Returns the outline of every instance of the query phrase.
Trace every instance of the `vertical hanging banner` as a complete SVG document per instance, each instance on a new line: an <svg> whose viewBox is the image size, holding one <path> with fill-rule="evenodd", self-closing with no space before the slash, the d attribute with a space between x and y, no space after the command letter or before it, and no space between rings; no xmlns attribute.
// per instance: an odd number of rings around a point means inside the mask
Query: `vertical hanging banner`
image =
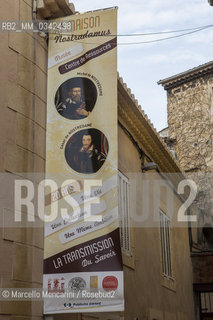
<svg viewBox="0 0 213 320"><path fill-rule="evenodd" d="M45 202L44 281L44 289L47 295L44 299L44 314L80 312L97 312L120 311L124 310L123 289L123 273L119 234L117 169L118 165L117 122L117 8L103 10L74 15L63 18L63 27L70 27L70 33L49 33L48 78L47 126L46 157L46 184L49 191L46 195Z"/></svg>

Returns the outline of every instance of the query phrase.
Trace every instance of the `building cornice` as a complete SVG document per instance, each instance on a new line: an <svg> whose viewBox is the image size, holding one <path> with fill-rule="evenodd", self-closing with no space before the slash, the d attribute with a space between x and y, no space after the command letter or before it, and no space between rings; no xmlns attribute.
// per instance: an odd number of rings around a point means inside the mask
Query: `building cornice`
<svg viewBox="0 0 213 320"><path fill-rule="evenodd" d="M170 151L167 146L162 139L147 116L138 104L138 103L134 96L124 82L122 78L118 76L118 112L119 120L127 124L128 126L128 130L130 130L135 139L141 147L143 149L145 149L151 159L158 164L161 172L173 173L182 172L176 160L172 156Z"/></svg>
<svg viewBox="0 0 213 320"><path fill-rule="evenodd" d="M176 87L185 83L196 79L207 74L213 73L213 61L211 61L209 62L194 68L165 79L158 81L158 84L160 84L165 88L163 89L168 90Z"/></svg>
<svg viewBox="0 0 213 320"><path fill-rule="evenodd" d="M181 170L178 163L172 155L169 149L154 127L150 121L147 116L141 108L131 91L123 81L123 80L118 74L118 117L120 122L123 126L127 128L131 135L137 143L139 147L143 150L150 159L157 164L161 176L164 176L168 182L168 178L172 184L175 188L177 190L179 182L185 179L187 179L185 175ZM182 201L185 201L189 195L189 191L187 189L185 194L179 196Z"/></svg>
<svg viewBox="0 0 213 320"><path fill-rule="evenodd" d="M175 190L177 190L179 184L182 180L187 179L185 175L181 170L178 163L172 155L170 151L167 146L161 138L152 124L135 99L134 96L123 81L122 78L118 77L118 117L120 122L123 126L127 128L131 135L137 143L139 147L143 150L150 159L157 164L160 176L164 176L166 181L170 181ZM182 195L178 195L181 201L185 201L189 195L189 190L185 190L187 191Z"/></svg>
<svg viewBox="0 0 213 320"><path fill-rule="evenodd" d="M53 19L57 18L71 15L75 13L75 8L73 4L74 3L69 3L69 0L37 0L36 4L37 4L36 8L37 18L40 19Z"/></svg>

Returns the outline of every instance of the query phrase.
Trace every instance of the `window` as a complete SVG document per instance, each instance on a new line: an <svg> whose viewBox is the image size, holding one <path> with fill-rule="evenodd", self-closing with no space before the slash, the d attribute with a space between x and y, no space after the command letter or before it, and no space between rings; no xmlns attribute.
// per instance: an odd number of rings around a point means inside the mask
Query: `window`
<svg viewBox="0 0 213 320"><path fill-rule="evenodd" d="M164 213L161 210L160 212L160 231L161 243L162 263L162 267L163 275L169 278L172 278L171 257L170 238L170 220L168 216Z"/></svg>
<svg viewBox="0 0 213 320"><path fill-rule="evenodd" d="M120 172L119 171L118 178L118 184L119 208L119 215L120 231L120 235L121 247L122 251L128 255L130 255L130 226L129 205L129 180Z"/></svg>
<svg viewBox="0 0 213 320"><path fill-rule="evenodd" d="M212 314L213 312L213 292L202 292L200 293L200 297L201 313L204 314L208 314L208 313Z"/></svg>

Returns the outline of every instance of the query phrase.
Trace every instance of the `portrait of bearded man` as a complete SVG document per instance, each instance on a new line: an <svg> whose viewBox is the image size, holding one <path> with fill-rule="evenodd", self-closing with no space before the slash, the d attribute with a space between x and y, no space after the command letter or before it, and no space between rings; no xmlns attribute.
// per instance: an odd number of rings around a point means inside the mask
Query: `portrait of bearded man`
<svg viewBox="0 0 213 320"><path fill-rule="evenodd" d="M74 87L70 89L69 89L67 93L67 97L65 102L60 104L57 109L60 114L66 118L74 120L82 119L88 116L90 112L86 110L86 105L85 101L82 100L82 91L81 87Z"/></svg>
<svg viewBox="0 0 213 320"><path fill-rule="evenodd" d="M82 77L75 77L65 81L65 82L61 84L56 92L55 97L55 106L58 113L63 117L67 119L74 120L80 120L85 118L89 116L93 109L95 105L97 98L97 89L93 82L90 79Z"/></svg>

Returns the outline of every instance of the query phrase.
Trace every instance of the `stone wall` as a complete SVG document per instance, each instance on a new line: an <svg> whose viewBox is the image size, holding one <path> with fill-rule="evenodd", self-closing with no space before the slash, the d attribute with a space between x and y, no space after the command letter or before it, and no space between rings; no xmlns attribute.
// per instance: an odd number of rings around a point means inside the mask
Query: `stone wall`
<svg viewBox="0 0 213 320"><path fill-rule="evenodd" d="M32 175L36 172L44 173L45 164L45 129L46 107L46 86L47 52L46 41L36 34L24 32L23 33L7 32L1 34L1 42L0 46L1 54L0 68L1 72L1 105L0 134L1 156L0 165L1 177L5 175L7 181L17 175L24 178L27 172ZM37 288L42 286L43 233L42 228L18 228L7 223L6 218L14 219L14 201L12 187L7 194L11 201L3 205L5 198L1 199L0 216L3 220L0 231L0 251L1 255L0 278L2 288ZM43 310L41 301L37 302L29 301L1 302L0 311L0 319L7 320L39 320L43 318ZM32 20L32 0L21 1L8 0L1 2L0 20ZM6 185L1 185L1 196Z"/></svg>
<svg viewBox="0 0 213 320"><path fill-rule="evenodd" d="M173 89L168 90L168 113L169 135L171 139L176 139L176 151L181 168L185 171L195 171L199 170L206 171L212 170L213 166L212 141L213 125L213 108L212 99L213 75L207 75L204 77L191 81Z"/></svg>
<svg viewBox="0 0 213 320"><path fill-rule="evenodd" d="M213 142L213 74L207 74L190 81L186 82L167 91L168 97L168 113L169 137L175 141L175 150L182 170L186 172L188 177L192 179L197 183L198 189L197 197L195 202L200 209L202 219L198 220L203 222L197 226L202 228L206 226L213 225L212 212L213 186L213 154L212 150Z"/></svg>
<svg viewBox="0 0 213 320"><path fill-rule="evenodd" d="M0 50L1 58L0 62L1 78L0 94L1 98L0 106L1 110L0 125L0 188L1 192L0 211L0 254L1 258L0 269L0 280L1 288L42 288L43 266L43 226L36 228L17 227L14 222L14 198L13 194L14 184L9 185L9 180L13 183L16 177L23 178L27 177L36 184L39 172L41 179L44 175L45 167L46 113L47 54L47 40L36 33L28 32L2 32L1 37ZM0 320L43 320L43 308L42 301L0 301ZM32 0L6 0L0 2L0 20L23 20L33 20ZM23 208L22 217L26 215ZM56 3L65 2L60 0Z"/></svg>

